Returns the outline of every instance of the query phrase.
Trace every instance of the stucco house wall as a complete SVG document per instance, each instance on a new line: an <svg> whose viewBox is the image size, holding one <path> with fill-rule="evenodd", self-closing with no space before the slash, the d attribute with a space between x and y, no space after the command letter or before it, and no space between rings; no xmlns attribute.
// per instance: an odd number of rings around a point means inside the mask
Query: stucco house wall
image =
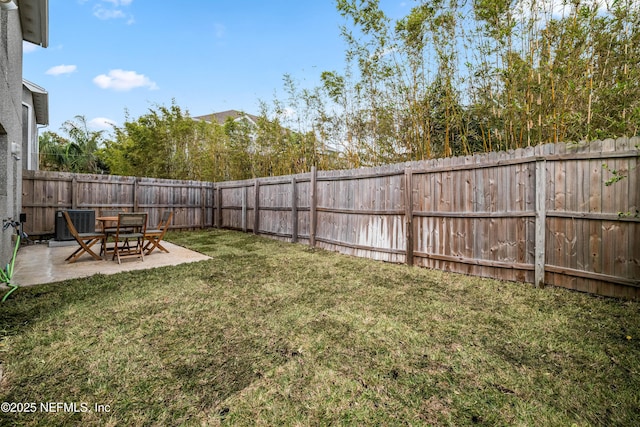
<svg viewBox="0 0 640 427"><path fill-rule="evenodd" d="M18 10L0 10L0 73L2 77L0 81L0 219L5 220L18 218L21 201L21 177L22 163L16 159L20 154L13 155L12 151L21 146L22 134L22 34ZM6 265L11 255L11 233L7 231L0 231L0 265Z"/></svg>
<svg viewBox="0 0 640 427"><path fill-rule="evenodd" d="M6 220L18 221L21 209L22 177L23 115L25 111L23 104L23 78L22 74L23 54L23 40L45 47L48 45L48 0L12 0L14 1L0 3L0 219L3 225ZM0 266L4 266L10 260L13 246L12 241L12 230L0 231ZM38 100L32 96L36 106Z"/></svg>

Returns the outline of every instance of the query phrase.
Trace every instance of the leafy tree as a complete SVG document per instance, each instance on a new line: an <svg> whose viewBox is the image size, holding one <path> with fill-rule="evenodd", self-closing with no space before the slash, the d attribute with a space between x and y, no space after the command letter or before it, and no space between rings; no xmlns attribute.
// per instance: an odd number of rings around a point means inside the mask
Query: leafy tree
<svg viewBox="0 0 640 427"><path fill-rule="evenodd" d="M227 176L233 179L247 179L256 177L261 175L256 159L258 149L254 142L255 137L253 125L248 121L243 119L239 120L235 120L229 116L223 126L224 132L227 137L226 145L228 158L228 168Z"/></svg>
<svg viewBox="0 0 640 427"><path fill-rule="evenodd" d="M320 86L301 90L291 76L284 75L285 100L274 100L272 107L264 104L257 124L233 119L222 125L194 121L175 104L151 108L148 113L115 129L115 139L100 150L102 134L88 131L83 117L65 125L66 138L46 131L41 138L42 164L61 170L104 170L98 160L102 157L112 173L181 179L226 180L304 172L314 166L324 169L364 166L526 147L543 143L637 135L640 124L640 6L636 0L579 0L560 2L545 0L417 0L407 15L394 21L383 12L379 0L336 0L336 11L346 20L340 31L346 45L344 71L323 71Z"/></svg>
<svg viewBox="0 0 640 427"><path fill-rule="evenodd" d="M103 131L95 131L89 130L85 116L78 115L74 119L65 121L62 126L62 130L65 136L61 136L53 132L48 131L43 133L39 138L40 168L44 170L51 170L81 173L101 173L108 172L107 167L100 157L100 148L105 143Z"/></svg>
<svg viewBox="0 0 640 427"><path fill-rule="evenodd" d="M219 164L220 147L223 143L224 135L222 131L205 122L194 120L174 103L170 107L160 106L135 120L128 119L122 127L115 127L115 140L107 142L104 152L104 157L112 173L119 175L143 176L160 178L206 180L220 177L214 167Z"/></svg>
<svg viewBox="0 0 640 427"><path fill-rule="evenodd" d="M343 155L351 167L409 160L520 148L544 143L636 135L640 126L640 5L632 0L601 1L581 0L560 3L547 0L419 0L408 14L394 22L386 16L377 0L336 0L336 10L347 20L341 31L346 44L344 72L328 71L321 74L323 101L318 102L316 134L323 144L332 139L333 145L341 145Z"/></svg>
<svg viewBox="0 0 640 427"><path fill-rule="evenodd" d="M229 118L223 125L194 120L174 102L170 107L157 106L135 120L128 119L122 127L115 127L115 140L107 142L102 154L112 173L119 175L142 176L161 178L219 181L246 179L258 177L306 172L313 166L330 165L322 159L331 157L321 152L313 132L297 132L282 125L278 116L268 118L266 109L255 124L247 120Z"/></svg>
<svg viewBox="0 0 640 427"><path fill-rule="evenodd" d="M67 141L55 133L50 131L44 131L39 137L39 167L41 170L60 171L70 171L70 163L67 154L67 148L66 150Z"/></svg>

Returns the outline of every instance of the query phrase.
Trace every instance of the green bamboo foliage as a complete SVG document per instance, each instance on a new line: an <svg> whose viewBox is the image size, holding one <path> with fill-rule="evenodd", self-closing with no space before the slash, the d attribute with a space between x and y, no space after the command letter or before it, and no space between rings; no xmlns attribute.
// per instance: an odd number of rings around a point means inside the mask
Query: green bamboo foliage
<svg viewBox="0 0 640 427"><path fill-rule="evenodd" d="M42 164L61 170L108 170L116 174L218 181L307 172L314 166L320 169L349 168L528 147L540 144L635 136L640 126L640 4L635 0L575 0L559 2L550 0L418 0L405 16L392 20L381 8L378 0L336 0L336 10L345 20L340 32L346 44L344 71L324 71L320 76L321 86L302 90L291 76L284 76L285 99L263 104L257 125L232 120L223 125L194 121L174 103L169 107L157 106L144 115L115 128L113 140L96 150L95 141L103 136L89 132L81 120L65 129L67 138L46 132L41 138Z"/></svg>
<svg viewBox="0 0 640 427"><path fill-rule="evenodd" d="M337 157L322 149L313 131L299 132L282 124L283 115L273 114L267 118L268 111L264 110L257 123L241 120L229 120L222 124L194 120L174 102L170 107L160 106L149 109L148 113L134 120L128 119L122 127L116 127L114 140L107 141L101 155L112 174L121 175L219 182L307 172L314 166L327 169L339 167Z"/></svg>
<svg viewBox="0 0 640 427"><path fill-rule="evenodd" d="M324 96L312 121L319 141L339 147L343 160L352 167L519 148L548 143L577 141L636 135L640 124L640 6L632 0L576 0L559 3L546 0L420 0L405 17L392 21L382 10L377 0L336 0L336 9L346 19L342 32L346 45L344 72L323 72L320 91Z"/></svg>

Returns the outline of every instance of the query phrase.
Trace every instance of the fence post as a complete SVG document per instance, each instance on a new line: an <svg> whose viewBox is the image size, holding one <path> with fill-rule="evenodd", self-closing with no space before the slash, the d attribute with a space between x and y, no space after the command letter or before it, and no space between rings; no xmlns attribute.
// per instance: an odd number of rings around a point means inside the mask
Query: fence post
<svg viewBox="0 0 640 427"><path fill-rule="evenodd" d="M242 228L243 232L247 233L247 211L248 191L248 187L243 185L242 190L242 209L241 220Z"/></svg>
<svg viewBox="0 0 640 427"><path fill-rule="evenodd" d="M412 266L414 261L413 253L414 249L413 232L413 201L412 170L408 166L404 172L405 183L404 200L405 207L406 249L406 265Z"/></svg>
<svg viewBox="0 0 640 427"><path fill-rule="evenodd" d="M206 205L205 200L206 196L205 189L205 183L201 182L200 182L200 190L201 212L201 229L204 229L206 226Z"/></svg>
<svg viewBox="0 0 640 427"><path fill-rule="evenodd" d="M77 190L78 185L76 176L73 176L71 182L71 208L76 210L78 205L77 201L78 193L78 188Z"/></svg>
<svg viewBox="0 0 640 427"><path fill-rule="evenodd" d="M253 233L258 235L259 231L259 179L255 178L255 193L254 214L254 218Z"/></svg>
<svg viewBox="0 0 640 427"><path fill-rule="evenodd" d="M217 209L216 205L217 205L216 183L211 183L211 216L212 214L211 221L211 227L213 228L217 227Z"/></svg>
<svg viewBox="0 0 640 427"><path fill-rule="evenodd" d="M138 210L138 190L139 188L138 183L138 179L136 176L134 179L133 199L133 212L137 212Z"/></svg>
<svg viewBox="0 0 640 427"><path fill-rule="evenodd" d="M221 229L223 225L222 220L222 189L218 183L215 188L216 188L216 228Z"/></svg>
<svg viewBox="0 0 640 427"><path fill-rule="evenodd" d="M536 185L535 192L536 196L535 207L536 211L535 228L535 257L534 280L536 287L544 287L545 271L546 243L546 159L536 161Z"/></svg>
<svg viewBox="0 0 640 427"><path fill-rule="evenodd" d="M317 214L317 170L315 166L312 166L311 171L310 196L310 216L309 220L310 228L310 233L309 244L311 247L315 247L316 241Z"/></svg>
<svg viewBox="0 0 640 427"><path fill-rule="evenodd" d="M292 243L296 243L298 239L298 220L297 197L297 184L295 174L291 180L291 187L292 185L291 194L291 207L292 205L291 217Z"/></svg>

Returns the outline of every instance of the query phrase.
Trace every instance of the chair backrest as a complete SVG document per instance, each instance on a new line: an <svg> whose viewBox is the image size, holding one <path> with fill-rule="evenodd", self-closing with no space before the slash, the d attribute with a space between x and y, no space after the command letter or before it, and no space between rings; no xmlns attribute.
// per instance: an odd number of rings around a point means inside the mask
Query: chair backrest
<svg viewBox="0 0 640 427"><path fill-rule="evenodd" d="M166 210L162 212L162 213L160 221L158 225L158 229L166 229L170 225L171 219L173 215L173 212L169 210Z"/></svg>
<svg viewBox="0 0 640 427"><path fill-rule="evenodd" d="M164 223L168 221L171 217L172 215L172 211L166 210L162 212L161 218L161 222Z"/></svg>
<svg viewBox="0 0 640 427"><path fill-rule="evenodd" d="M118 214L118 231L123 228L130 229L137 233L144 233L146 228L147 217L147 213L122 213L122 212Z"/></svg>
<svg viewBox="0 0 640 427"><path fill-rule="evenodd" d="M68 212L66 210L62 212L64 217L67 224L68 229L71 235L77 240L81 239L80 238L76 228L75 227Z"/></svg>

